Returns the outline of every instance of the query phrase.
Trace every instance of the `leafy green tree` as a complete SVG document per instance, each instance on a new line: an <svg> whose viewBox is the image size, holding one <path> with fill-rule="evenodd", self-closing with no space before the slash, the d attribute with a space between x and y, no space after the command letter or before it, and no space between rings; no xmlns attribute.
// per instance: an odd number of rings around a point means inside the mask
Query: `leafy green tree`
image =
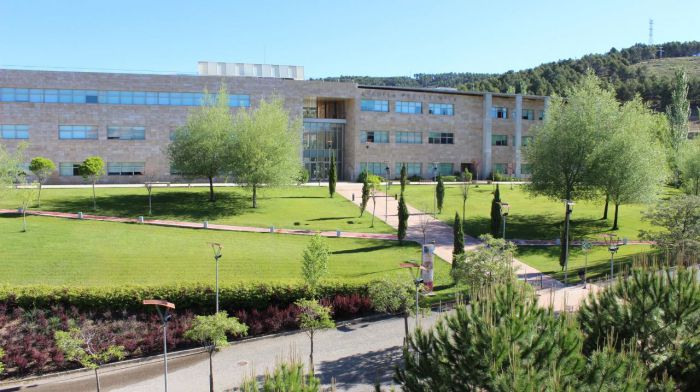
<svg viewBox="0 0 700 392"><path fill-rule="evenodd" d="M110 344L105 344L103 337L99 335L97 329L92 325L87 325L80 328L75 327L65 331L56 331L54 337L57 348L62 352L67 360L79 363L83 367L92 369L95 373L96 387L98 392L100 391L100 382L98 373L98 369L104 364L114 359L119 360L123 359L126 353L124 347Z"/></svg>
<svg viewBox="0 0 700 392"><path fill-rule="evenodd" d="M371 190L370 188L370 184L368 180L368 175L365 175L363 181L362 191L361 198L361 203L360 208L361 212L360 217L362 217L369 201L370 197Z"/></svg>
<svg viewBox="0 0 700 392"><path fill-rule="evenodd" d="M40 199L41 195L42 187L45 182L56 169L55 163L51 160L47 158L43 157L36 157L31 160L29 167L29 170L34 174L38 181L39 190L38 191L37 202L37 206L40 207Z"/></svg>
<svg viewBox="0 0 700 392"><path fill-rule="evenodd" d="M396 279L390 279L384 278L384 279L372 282L369 286L368 290L368 294L376 311L391 314L398 313L402 314L404 318L405 336L409 336L408 318L415 310L414 286L410 282Z"/></svg>
<svg viewBox="0 0 700 392"><path fill-rule="evenodd" d="M232 116L229 105L229 100L226 88L223 84L215 98L205 91L201 106L190 112L185 125L175 130L172 141L167 150L171 166L186 177L193 178L207 178L209 183L209 201L214 202L215 198L213 182L215 177L227 174L232 171L232 165L239 163L231 158L234 147Z"/></svg>
<svg viewBox="0 0 700 392"><path fill-rule="evenodd" d="M436 195L436 200L438 213L441 213L443 208L444 201L445 191L444 183L441 175L437 175L437 183L435 191Z"/></svg>
<svg viewBox="0 0 700 392"><path fill-rule="evenodd" d="M654 241L654 247L662 250L670 255L675 259L682 261L694 257L700 250L700 196L680 195L667 200L661 200L652 208L643 214L642 220L651 223L655 226L663 228L663 231L648 231L644 230L640 232L640 238L647 240Z"/></svg>
<svg viewBox="0 0 700 392"><path fill-rule="evenodd" d="M453 279L456 283L465 283L474 288L485 286L489 286L499 282L509 281L514 275L512 264L517 248L513 243L502 239L497 239L487 234L479 237L484 244L472 251L460 254L455 259L452 266L451 275Z"/></svg>
<svg viewBox="0 0 700 392"><path fill-rule="evenodd" d="M501 202L500 193L500 189L498 184L496 184L496 189L494 192L494 196L491 203L491 209L490 213L491 219L491 235L494 237L499 237L501 233L502 220L501 213L501 208L500 204Z"/></svg>
<svg viewBox="0 0 700 392"><path fill-rule="evenodd" d="M298 186L306 183L309 181L309 174L307 170L302 166L299 170L296 180Z"/></svg>
<svg viewBox="0 0 700 392"><path fill-rule="evenodd" d="M106 173L105 168L105 162L101 157L97 156L92 156L87 158L80 164L79 169L80 174L84 179L92 184L93 198L93 209L97 210L96 200L95 185L104 174Z"/></svg>
<svg viewBox="0 0 700 392"><path fill-rule="evenodd" d="M322 392L322 387L321 380L313 375L313 372L307 374L304 366L300 361L293 360L289 362L283 362L276 366L272 373L266 373L260 382L254 377L244 379L243 383L240 387L241 392L278 392L282 391L297 392Z"/></svg>
<svg viewBox="0 0 700 392"><path fill-rule="evenodd" d="M530 185L526 188L534 195L542 195L555 200L571 200L590 199L596 196L595 178L596 170L595 153L606 140L606 132L618 118L618 104L613 93L601 87L599 79L589 73L575 87L568 90L566 100L553 96L543 123L534 129L532 142L524 150L525 160L530 164L532 172ZM566 258L566 246L560 246L560 265ZM568 221L564 219L563 233L568 231Z"/></svg>
<svg viewBox="0 0 700 392"><path fill-rule="evenodd" d="M374 227L374 222L376 214L376 202L377 194L381 185L381 177L371 174L367 174L367 181L369 185L369 190L371 199L373 203L373 207L372 218L370 227Z"/></svg>
<svg viewBox="0 0 700 392"><path fill-rule="evenodd" d="M465 169L463 174L462 183L460 186L460 190L462 198L463 205L462 224L465 225L466 223L466 205L468 197L470 187L472 179L472 173Z"/></svg>
<svg viewBox="0 0 700 392"><path fill-rule="evenodd" d="M274 97L269 100L261 100L258 108L251 111L243 110L238 112L234 120L234 146L231 163L238 182L252 188L252 202L253 208L257 208L257 190L261 185L270 186L288 185L293 183L298 171L300 148L300 142L299 137L302 126L299 120L290 121L290 115L285 108L281 99Z"/></svg>
<svg viewBox="0 0 700 392"><path fill-rule="evenodd" d="M38 183L32 183L28 182L26 176L20 177L20 181L17 185L16 191L19 195L18 199L20 203L20 207L22 211L22 219L23 221L22 232L27 232L27 226L26 215L29 210L32 203L37 197L39 187Z"/></svg>
<svg viewBox="0 0 700 392"><path fill-rule="evenodd" d="M300 312L298 318L300 329L306 332L310 339L310 368L313 372L314 366L314 362L313 358L314 352L314 338L315 334L322 330L335 328L335 324L331 317L331 308L320 304L314 300L303 299L295 302L296 305L300 308Z"/></svg>
<svg viewBox="0 0 700 392"><path fill-rule="evenodd" d="M578 317L585 336L584 348L590 352L604 343L612 333L615 337L613 347L619 351L635 351L649 371L648 377L651 384L662 384L666 375L670 376L680 391L697 391L700 387L700 280L696 269L664 269L660 271L650 268L634 269L631 276L625 279L619 278L617 283L589 296L581 306Z"/></svg>
<svg viewBox="0 0 700 392"><path fill-rule="evenodd" d="M405 163L401 165L400 178L400 186L401 192L403 195L406 185L408 184L408 180L406 164Z"/></svg>
<svg viewBox="0 0 700 392"><path fill-rule="evenodd" d="M669 122L669 130L668 141L670 164L674 174L675 186L679 186L680 173L677 158L683 146L687 141L689 126L690 105L688 99L688 82L686 72L681 69L676 69L674 75L673 84L671 92L671 103L667 106L666 110Z"/></svg>
<svg viewBox="0 0 700 392"><path fill-rule="evenodd" d="M226 311L221 311L213 315L207 316L196 316L191 325L184 335L185 338L203 345L209 354L209 380L210 392L214 392L214 385L212 359L214 352L228 345L228 341L227 336L246 335L249 328L244 324L239 322L237 318L233 317L229 317Z"/></svg>
<svg viewBox="0 0 700 392"><path fill-rule="evenodd" d="M19 180L21 169L21 163L23 162L24 152L28 144L21 142L14 152L11 152L7 150L4 144L0 143L0 197L12 192L14 184Z"/></svg>
<svg viewBox="0 0 700 392"><path fill-rule="evenodd" d="M464 234L462 222L458 213L456 211L453 226L453 234L454 238L453 243L453 260L452 267L454 268L456 261L460 255L464 254L465 250L464 249L465 244L464 241Z"/></svg>
<svg viewBox="0 0 700 392"><path fill-rule="evenodd" d="M403 241L407 235L408 221L410 215L406 205L403 193L402 192L399 199L398 208L398 235L399 243L403 245Z"/></svg>
<svg viewBox="0 0 700 392"><path fill-rule="evenodd" d="M331 158L329 170L329 193L331 198L333 197L336 190L337 177L336 170L336 161L334 153L333 155L332 153Z"/></svg>
<svg viewBox="0 0 700 392"><path fill-rule="evenodd" d="M302 277L312 296L316 296L321 279L328 273L328 263L330 255L330 249L326 239L318 234L316 234L311 239L303 253L302 264Z"/></svg>
<svg viewBox="0 0 700 392"><path fill-rule="evenodd" d="M700 140L695 140L684 145L680 152L678 159L678 164L686 193L691 194L696 196L700 196Z"/></svg>

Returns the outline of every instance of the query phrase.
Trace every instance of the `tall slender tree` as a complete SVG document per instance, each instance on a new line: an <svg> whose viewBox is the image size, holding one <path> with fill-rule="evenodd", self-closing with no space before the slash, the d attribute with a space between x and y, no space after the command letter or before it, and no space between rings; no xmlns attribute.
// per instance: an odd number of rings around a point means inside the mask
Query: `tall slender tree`
<svg viewBox="0 0 700 392"><path fill-rule="evenodd" d="M466 168L463 174L463 181L460 186L460 190L462 198L463 206L462 222L463 226L466 222L466 205L468 197L472 179L472 174Z"/></svg>
<svg viewBox="0 0 700 392"><path fill-rule="evenodd" d="M408 182L408 180L406 164L405 163L401 165L400 178L401 192L403 195L403 193Z"/></svg>
<svg viewBox="0 0 700 392"><path fill-rule="evenodd" d="M682 147L687 140L689 128L690 105L688 99L688 84L687 75L683 69L678 69L674 71L673 87L671 94L671 103L667 106L666 110L669 122L669 132L667 145L670 150L668 156L670 158L669 163L674 174L674 183L676 187L680 187L680 175L677 157Z"/></svg>
<svg viewBox="0 0 700 392"><path fill-rule="evenodd" d="M368 180L368 175L363 176L363 184L362 189L360 209L361 211L360 217L362 217L369 201L371 189L370 188L370 184Z"/></svg>
<svg viewBox="0 0 700 392"><path fill-rule="evenodd" d="M336 171L336 163L335 154L331 154L331 159L330 161L328 187L329 185L329 193L331 198L334 197L334 196L336 189L337 176Z"/></svg>
<svg viewBox="0 0 700 392"><path fill-rule="evenodd" d="M435 191L436 197L436 201L438 213L441 213L443 208L445 192L445 188L443 180L441 175L437 175L437 183Z"/></svg>
<svg viewBox="0 0 700 392"><path fill-rule="evenodd" d="M490 213L491 219L491 236L498 238L500 235L502 222L501 211L501 207L499 203L501 203L500 193L500 189L498 184L496 184L496 189L493 194L494 195L492 200Z"/></svg>
<svg viewBox="0 0 700 392"><path fill-rule="evenodd" d="M456 211L453 226L453 234L454 238L453 243L453 262L452 266L454 267L456 259L465 252L464 247L465 246L464 239L463 223L458 213Z"/></svg>
<svg viewBox="0 0 700 392"><path fill-rule="evenodd" d="M399 243L403 245L403 240L405 239L407 232L407 227L409 216L409 212L405 202L403 193L401 193L398 205L398 235Z"/></svg>

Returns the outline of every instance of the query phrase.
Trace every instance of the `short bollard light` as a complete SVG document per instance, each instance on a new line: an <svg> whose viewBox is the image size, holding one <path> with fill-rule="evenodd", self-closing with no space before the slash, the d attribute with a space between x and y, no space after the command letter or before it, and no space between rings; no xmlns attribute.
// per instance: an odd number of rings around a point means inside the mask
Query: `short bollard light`
<svg viewBox="0 0 700 392"><path fill-rule="evenodd" d="M274 226L270 226L270 233L274 233L275 229Z"/></svg>
<svg viewBox="0 0 700 392"><path fill-rule="evenodd" d="M352 200L354 203L355 199L355 195L356 194L352 193Z"/></svg>
<svg viewBox="0 0 700 392"><path fill-rule="evenodd" d="M341 232L340 230L336 230L336 235L337 237L341 237Z"/></svg>
<svg viewBox="0 0 700 392"><path fill-rule="evenodd" d="M78 219L83 219L83 214L82 212L78 212Z"/></svg>
<svg viewBox="0 0 700 392"><path fill-rule="evenodd" d="M208 221L205 220L203 223L203 228L206 229L208 228Z"/></svg>
<svg viewBox="0 0 700 392"><path fill-rule="evenodd" d="M140 223L144 223L144 218L143 216L139 216L138 218L138 222Z"/></svg>

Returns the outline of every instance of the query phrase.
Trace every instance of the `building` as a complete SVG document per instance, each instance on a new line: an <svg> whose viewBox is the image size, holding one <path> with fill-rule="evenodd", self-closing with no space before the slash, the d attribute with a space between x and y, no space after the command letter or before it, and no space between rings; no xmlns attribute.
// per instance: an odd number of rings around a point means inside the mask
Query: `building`
<svg viewBox="0 0 700 392"><path fill-rule="evenodd" d="M447 175L467 169L485 179L493 172L507 173L519 177L528 175L529 168L522 158L521 148L530 141L529 128L543 119L547 98L539 96L464 92L448 89L429 89L363 86L358 84L303 80L303 67L212 63L199 63L200 75L121 74L115 73L0 70L0 142L11 148L24 141L29 143L26 157L47 156L60 167L48 183L80 183L76 165L88 156L99 155L106 161L108 174L102 181L116 183L152 181L183 181L171 170L165 151L174 129L184 124L190 110L199 104L203 91L217 91L224 82L230 95L229 102L233 111L254 108L260 100L275 95L282 97L292 116L303 117L301 160L313 179L326 177L331 154L336 155L340 180L355 180L363 169L386 177L397 178L401 165L406 164L409 174L427 179L439 174Z"/></svg>

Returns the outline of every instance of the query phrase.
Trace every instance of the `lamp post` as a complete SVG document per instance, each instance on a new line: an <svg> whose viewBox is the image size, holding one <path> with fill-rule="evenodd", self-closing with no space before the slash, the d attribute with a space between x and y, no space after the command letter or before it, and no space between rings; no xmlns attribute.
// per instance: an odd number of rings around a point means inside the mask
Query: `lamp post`
<svg viewBox="0 0 700 392"><path fill-rule="evenodd" d="M592 244L589 242L584 240L581 243L582 252L584 253L585 260L583 278L583 286L584 290L586 288L587 266L588 254L591 249L592 249Z"/></svg>
<svg viewBox="0 0 700 392"><path fill-rule="evenodd" d="M421 272L426 268L419 264L414 260L410 260L407 262L399 264L401 268L405 268L409 269L409 273L415 286L415 299L416 307L415 322L416 330L418 327L419 303L419 293L420 287L424 281L421 277ZM412 267L417 269L417 273L413 274L411 271Z"/></svg>
<svg viewBox="0 0 700 392"><path fill-rule="evenodd" d="M164 300L150 299L152 300L143 300L143 305L151 305L155 306L163 324L163 341L164 363L164 382L165 392L169 391L168 390L167 376L168 372L167 361L167 323L172 319L172 315L168 314L168 309L176 309L174 304ZM161 308L165 308L162 311Z"/></svg>
<svg viewBox="0 0 700 392"><path fill-rule="evenodd" d="M219 260L222 256L222 252L223 246L218 243L210 243L211 246L214 252L214 256L216 267L216 313L220 312L219 311Z"/></svg>
<svg viewBox="0 0 700 392"><path fill-rule="evenodd" d="M573 207L575 203L570 200L563 200L566 204L566 213L565 220L566 218L565 229L565 234L564 253L565 261L564 259L565 279L565 287L568 283L568 273L569 251L569 236L570 216L572 212Z"/></svg>
<svg viewBox="0 0 700 392"><path fill-rule="evenodd" d="M510 208L509 204L504 202L499 202L500 212L500 216L501 214L503 224L502 225L502 237L505 241L506 237L506 220L509 212L509 208Z"/></svg>
<svg viewBox="0 0 700 392"><path fill-rule="evenodd" d="M385 161L386 182L385 183L385 222L387 222L388 218L388 190L390 174L390 170L389 166L388 161Z"/></svg>
<svg viewBox="0 0 700 392"><path fill-rule="evenodd" d="M433 162L433 181L436 182L437 180L438 162ZM434 217L437 211L436 203L437 205L437 198L436 191L437 193L437 188L435 188L434 191L434 211L433 209Z"/></svg>
<svg viewBox="0 0 700 392"><path fill-rule="evenodd" d="M618 251L620 246L626 244L628 240L624 239L622 242L618 239L620 238L614 234L607 234L603 235L604 241L608 249L611 254L610 265L610 275L611 279L614 279L614 254Z"/></svg>

